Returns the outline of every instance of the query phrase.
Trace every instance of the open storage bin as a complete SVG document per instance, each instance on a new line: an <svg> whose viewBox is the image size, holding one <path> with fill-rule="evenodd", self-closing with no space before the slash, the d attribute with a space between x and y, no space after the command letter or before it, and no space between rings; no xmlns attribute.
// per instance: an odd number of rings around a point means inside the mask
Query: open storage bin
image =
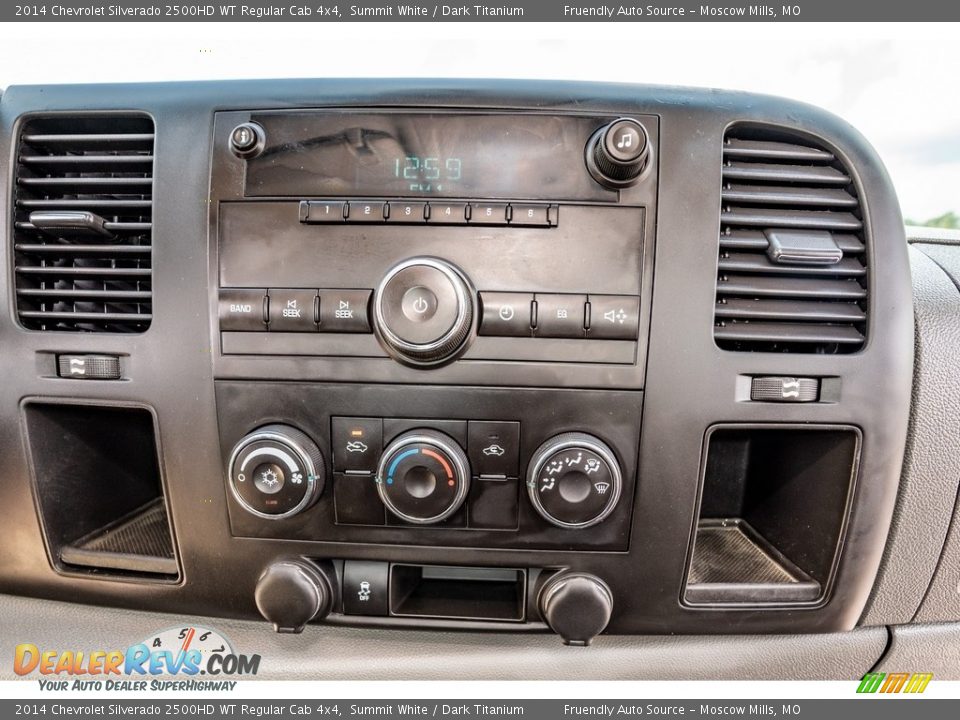
<svg viewBox="0 0 960 720"><path fill-rule="evenodd" d="M52 562L59 571L175 579L180 575L161 480L153 413L144 407L114 406L28 401L24 411L35 481L37 504Z"/></svg>
<svg viewBox="0 0 960 720"><path fill-rule="evenodd" d="M763 426L729 425L713 427L708 433L699 514L684 594L685 602L692 605L768 604L812 604L823 600L835 568L856 476L861 436L857 428L842 426Z"/></svg>

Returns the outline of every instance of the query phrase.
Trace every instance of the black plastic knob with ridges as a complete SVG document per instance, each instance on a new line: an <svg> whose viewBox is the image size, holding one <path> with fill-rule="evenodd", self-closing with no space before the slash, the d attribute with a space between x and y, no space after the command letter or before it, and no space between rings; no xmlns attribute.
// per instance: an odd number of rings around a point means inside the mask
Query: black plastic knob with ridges
<svg viewBox="0 0 960 720"><path fill-rule="evenodd" d="M620 118L599 130L593 135L588 144L586 154L588 168L593 176L599 183L612 188L628 187L638 181L648 163L650 155L650 143L646 130L639 121L629 118Z"/></svg>

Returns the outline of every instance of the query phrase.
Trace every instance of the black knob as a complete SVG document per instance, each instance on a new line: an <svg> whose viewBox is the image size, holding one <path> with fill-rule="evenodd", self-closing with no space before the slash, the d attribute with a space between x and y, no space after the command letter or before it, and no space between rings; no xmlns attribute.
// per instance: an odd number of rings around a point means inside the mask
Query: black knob
<svg viewBox="0 0 960 720"><path fill-rule="evenodd" d="M305 433L289 426L274 424L259 429L246 436L234 447L228 465L231 489L235 498L249 512L265 519L279 519L292 516L306 509L315 502L323 490L325 478L325 465L321 451Z"/></svg>
<svg viewBox="0 0 960 720"><path fill-rule="evenodd" d="M528 467L527 481L528 495L536 511L549 522L563 528L576 529L588 527L601 522L613 512L619 500L622 489L622 476L620 467L611 448L595 437L582 433L567 433L555 437L542 444L534 454Z"/></svg>
<svg viewBox="0 0 960 720"><path fill-rule="evenodd" d="M265 570L258 581L255 592L255 602L262 616L272 624L278 633L299 633L310 620L325 617L331 611L333 595L330 581L322 571L305 561L292 560L274 563Z"/></svg>
<svg viewBox="0 0 960 720"><path fill-rule="evenodd" d="M553 631L560 635L565 644L586 646L607 627L612 613L613 601L610 589L601 579L586 573L564 573L549 579L540 592L539 601L541 615Z"/></svg>
<svg viewBox="0 0 960 720"><path fill-rule="evenodd" d="M475 315L476 293L462 271L443 260L423 257L406 260L389 271L375 292L374 301L375 330L381 343L393 357L407 364L422 367L434 366L449 361L464 349L472 331Z"/></svg>
<svg viewBox="0 0 960 720"><path fill-rule="evenodd" d="M648 136L644 128L638 121L628 118L621 118L611 123L594 134L587 146L587 165L594 178L600 183L612 188L626 187L635 183L648 163L650 152Z"/></svg>
<svg viewBox="0 0 960 720"><path fill-rule="evenodd" d="M449 517L459 509L467 496L470 480L469 464L466 455L456 442L442 433L426 430L417 430L403 434L391 443L381 457L376 478L380 498L389 510L400 519L417 524L430 524L439 522Z"/></svg>
<svg viewBox="0 0 960 720"><path fill-rule="evenodd" d="M258 155L262 152L265 144L265 133L262 127L256 123L248 122L235 126L230 135L230 147L234 154L241 158L249 159Z"/></svg>

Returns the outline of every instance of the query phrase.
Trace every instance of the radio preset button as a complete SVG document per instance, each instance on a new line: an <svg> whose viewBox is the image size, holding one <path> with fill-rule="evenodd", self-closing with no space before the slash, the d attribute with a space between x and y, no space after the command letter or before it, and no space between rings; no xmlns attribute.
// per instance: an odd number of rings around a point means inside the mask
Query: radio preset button
<svg viewBox="0 0 960 720"><path fill-rule="evenodd" d="M346 218L349 223L382 223L387 219L388 205L381 201L349 201L347 208L347 213Z"/></svg>
<svg viewBox="0 0 960 720"><path fill-rule="evenodd" d="M524 204L511 204L511 214L510 225L517 225L543 227L548 227L552 225L551 214L551 207L548 205Z"/></svg>
<svg viewBox="0 0 960 720"><path fill-rule="evenodd" d="M447 224L462 225L467 223L467 218L468 204L462 202L444 203L430 202L429 207L428 222L432 224Z"/></svg>
<svg viewBox="0 0 960 720"><path fill-rule="evenodd" d="M480 334L487 336L499 336L530 337L532 333L532 313L533 293L480 292L480 299L482 310L482 317L480 329Z"/></svg>
<svg viewBox="0 0 960 720"><path fill-rule="evenodd" d="M317 224L344 223L347 205L346 201L301 201L299 207L299 218L301 223Z"/></svg>
<svg viewBox="0 0 960 720"><path fill-rule="evenodd" d="M253 331L263 331L267 329L264 309L266 296L266 291L262 289L220 289L219 294L218 309L220 330L225 332L230 331L248 332Z"/></svg>
<svg viewBox="0 0 960 720"><path fill-rule="evenodd" d="M636 296L598 295L589 295L589 307L590 311L588 337L596 339L636 339L638 335L640 299Z"/></svg>
<svg viewBox="0 0 960 720"><path fill-rule="evenodd" d="M273 332L317 332L316 315L317 290L287 289L269 289L269 329Z"/></svg>
<svg viewBox="0 0 960 720"><path fill-rule="evenodd" d="M479 225L503 225L507 224L508 216L508 205L505 203L472 203L471 208L469 223Z"/></svg>
<svg viewBox="0 0 960 720"><path fill-rule="evenodd" d="M370 327L368 309L371 294L371 290L357 290L337 289L337 290L319 290L320 303L319 314L321 332L354 333L370 333Z"/></svg>
<svg viewBox="0 0 960 720"><path fill-rule="evenodd" d="M569 294L539 294L535 295L536 305L536 325L535 334L539 337L562 338L583 338L585 334L585 310L587 299L587 295Z"/></svg>
<svg viewBox="0 0 960 720"><path fill-rule="evenodd" d="M422 223L426 221L427 209L427 202L389 202L389 208L388 221L391 223Z"/></svg>

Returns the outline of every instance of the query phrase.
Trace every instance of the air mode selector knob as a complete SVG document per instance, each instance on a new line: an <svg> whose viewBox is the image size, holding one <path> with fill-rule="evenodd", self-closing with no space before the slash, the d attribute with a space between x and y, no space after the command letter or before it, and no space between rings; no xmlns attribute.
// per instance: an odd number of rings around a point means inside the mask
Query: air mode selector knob
<svg viewBox="0 0 960 720"><path fill-rule="evenodd" d="M381 457L376 478L379 496L390 512L400 519L417 524L433 524L448 518L461 507L467 495L470 479L469 463L465 453L455 441L441 433L428 430L416 430L404 434L392 441Z"/></svg>
<svg viewBox="0 0 960 720"><path fill-rule="evenodd" d="M321 451L306 434L295 428L279 424L273 424L261 428L247 435L235 446L228 463L230 485L234 498L249 512L264 519L280 519L292 516L306 509L315 502L323 490L325 478L325 464Z"/></svg>
<svg viewBox="0 0 960 720"><path fill-rule="evenodd" d="M594 134L587 146L587 164L591 173L598 182L612 188L626 187L635 183L646 166L650 155L650 143L645 129L641 123L631 118L619 118Z"/></svg>
<svg viewBox="0 0 960 720"><path fill-rule="evenodd" d="M390 269L375 292L373 303L374 329L382 345L396 359L409 365L425 367L441 364L452 359L464 349L472 331L476 314L476 293L464 273L446 261L426 256L407 260Z"/></svg>
<svg viewBox="0 0 960 720"><path fill-rule="evenodd" d="M585 528L601 522L611 514L619 501L622 490L622 473L613 450L600 440L586 433L567 433L552 438L541 445L534 454L528 467L527 482L528 495L536 511L549 522L559 527L573 529Z"/></svg>

